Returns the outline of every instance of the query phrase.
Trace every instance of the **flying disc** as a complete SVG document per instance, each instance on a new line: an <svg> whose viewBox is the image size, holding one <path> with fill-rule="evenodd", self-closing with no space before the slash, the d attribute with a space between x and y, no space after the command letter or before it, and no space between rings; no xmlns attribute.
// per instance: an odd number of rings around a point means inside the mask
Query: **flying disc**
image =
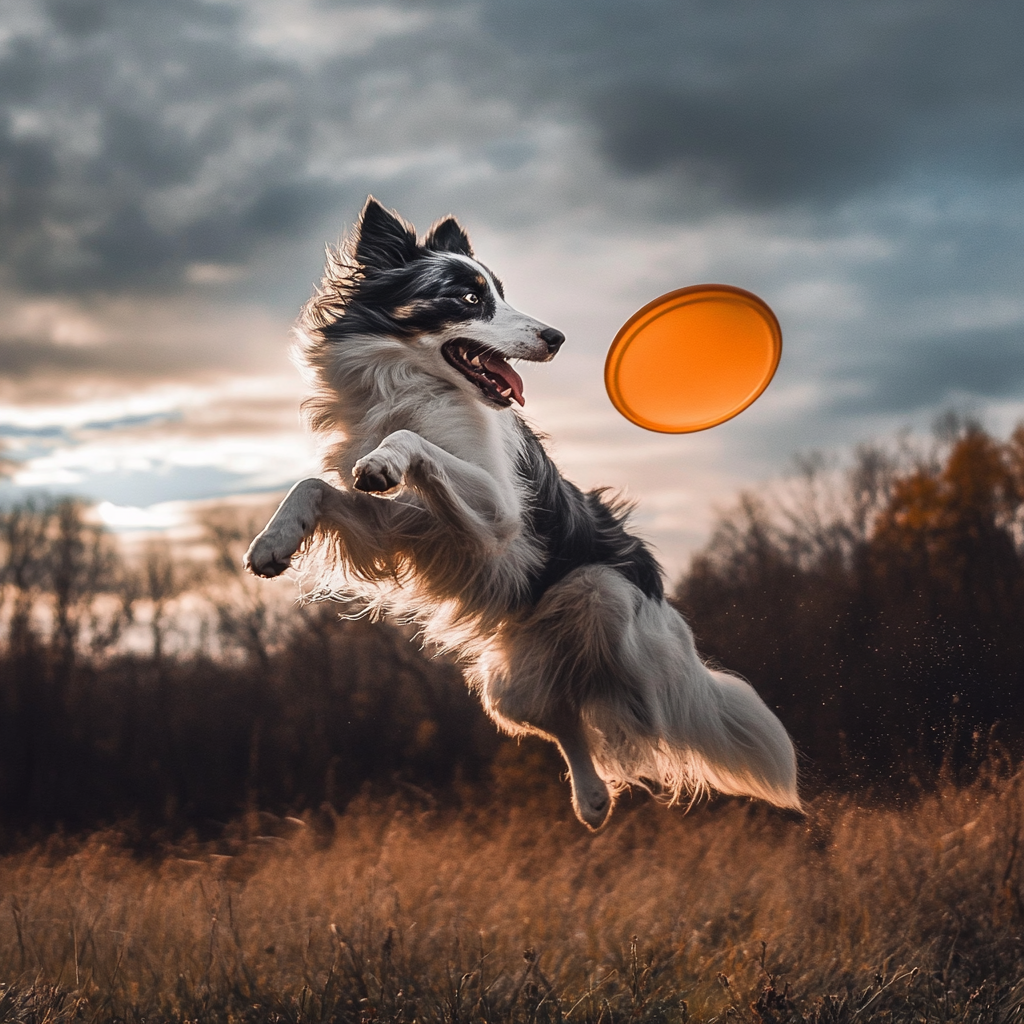
<svg viewBox="0 0 1024 1024"><path fill-rule="evenodd" d="M605 365L605 385L611 401L627 419L648 430L666 433L684 433L705 430L733 418L755 401L769 384L781 359L782 335L778 321L769 306L753 293L729 285L709 284L686 287L663 295L636 312L618 332L610 348Z"/></svg>

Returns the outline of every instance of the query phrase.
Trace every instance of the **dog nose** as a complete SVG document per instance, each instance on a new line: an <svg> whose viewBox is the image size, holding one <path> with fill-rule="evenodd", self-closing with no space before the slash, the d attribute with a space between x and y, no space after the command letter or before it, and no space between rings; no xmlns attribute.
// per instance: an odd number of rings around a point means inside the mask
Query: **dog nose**
<svg viewBox="0 0 1024 1024"><path fill-rule="evenodd" d="M564 341L565 337L563 333L554 328L549 327L540 332L540 338L546 343L549 353L553 355L557 352Z"/></svg>

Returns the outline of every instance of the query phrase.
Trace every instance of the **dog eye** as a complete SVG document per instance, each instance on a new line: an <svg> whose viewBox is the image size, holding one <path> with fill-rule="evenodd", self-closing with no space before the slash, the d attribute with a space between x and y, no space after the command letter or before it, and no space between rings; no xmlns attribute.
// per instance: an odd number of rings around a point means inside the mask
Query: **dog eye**
<svg viewBox="0 0 1024 1024"><path fill-rule="evenodd" d="M479 296L473 292L467 292L463 297L463 301L469 304L477 305L480 301Z"/></svg>

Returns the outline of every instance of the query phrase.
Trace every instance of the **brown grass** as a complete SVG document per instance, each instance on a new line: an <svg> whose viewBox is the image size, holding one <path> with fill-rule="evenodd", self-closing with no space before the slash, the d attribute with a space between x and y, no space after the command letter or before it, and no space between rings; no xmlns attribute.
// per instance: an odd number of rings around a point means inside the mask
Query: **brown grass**
<svg viewBox="0 0 1024 1024"><path fill-rule="evenodd" d="M573 819L553 818L545 800L505 810L449 812L365 801L336 819L332 838L311 824L254 816L219 846L178 849L153 860L131 855L110 835L97 835L72 849L42 848L0 860L0 979L0 1020L68 1020L435 1021L717 1021L728 1015L747 1022L1008 1021L1020 1015L1024 997L1020 844L1023 777L997 778L993 772L969 788L922 795L906 809L867 808L834 796L819 798L804 821L734 802L690 812L645 805L618 814L604 834L588 836Z"/></svg>

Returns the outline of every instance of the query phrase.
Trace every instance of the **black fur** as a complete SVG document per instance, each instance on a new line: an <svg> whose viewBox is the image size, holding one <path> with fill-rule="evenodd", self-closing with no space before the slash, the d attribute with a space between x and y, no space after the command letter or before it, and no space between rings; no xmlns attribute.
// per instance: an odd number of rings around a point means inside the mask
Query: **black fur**
<svg viewBox="0 0 1024 1024"><path fill-rule="evenodd" d="M363 209L353 251L356 266L344 266L342 253L329 268L324 288L307 309L307 317L328 341L335 342L356 334L381 334L393 337L411 337L461 323L492 318L496 308L486 281L475 268L455 256L472 254L468 237L453 217L440 221L419 245L414 229L371 197ZM525 443L518 470L530 490L526 524L547 554L544 564L529 582L529 603L535 604L550 587L581 566L603 564L615 569L647 596L660 601L665 593L660 567L647 546L624 528L628 511L608 503L600 490L585 493L562 477L535 434L519 420ZM465 301L470 292L480 299L474 303ZM501 284L491 275L500 294Z"/></svg>
<svg viewBox="0 0 1024 1024"><path fill-rule="evenodd" d="M596 490L585 493L562 477L535 434L520 421L526 442L517 470L532 490L527 514L529 527L548 554L544 565L531 581L530 600L535 605L547 589L576 569L586 565L603 564L615 569L648 597L659 600L664 598L664 586L660 567L648 547L624 528L628 510L612 507L603 500L603 491Z"/></svg>
<svg viewBox="0 0 1024 1024"><path fill-rule="evenodd" d="M354 246L349 252L329 252L327 272L322 287L308 305L303 319L333 342L358 334L377 334L409 338L438 331L459 323L493 319L496 306L485 278L463 260L444 256L472 256L468 237L453 217L438 223L420 244L412 227L370 197L361 215ZM491 273L497 292L504 298L502 283ZM478 297L476 304L465 300L469 293Z"/></svg>
<svg viewBox="0 0 1024 1024"><path fill-rule="evenodd" d="M404 265L414 258L417 247L415 232L401 219L387 210L370 196L361 213L355 255L358 262L368 272L385 271Z"/></svg>
<svg viewBox="0 0 1024 1024"><path fill-rule="evenodd" d="M472 257L473 253L468 237L463 229L453 217L448 217L432 227L424 240L424 248L438 252L450 252Z"/></svg>

